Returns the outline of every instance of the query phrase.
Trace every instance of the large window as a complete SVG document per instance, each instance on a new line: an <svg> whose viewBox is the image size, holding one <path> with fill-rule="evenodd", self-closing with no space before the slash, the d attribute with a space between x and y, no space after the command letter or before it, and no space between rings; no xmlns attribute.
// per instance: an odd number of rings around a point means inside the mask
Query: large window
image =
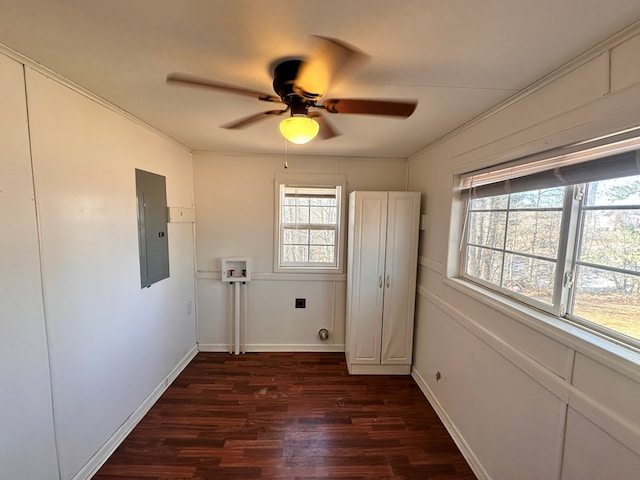
<svg viewBox="0 0 640 480"><path fill-rule="evenodd" d="M277 184L278 213L277 236L277 270L339 271L341 262L341 226L343 185L312 185L287 182Z"/></svg>
<svg viewBox="0 0 640 480"><path fill-rule="evenodd" d="M584 144L570 153L535 162L523 162L462 176L462 196L467 204L462 247L460 276L552 314L581 324L636 347L640 346L640 149L640 139L626 134L592 145Z"/></svg>

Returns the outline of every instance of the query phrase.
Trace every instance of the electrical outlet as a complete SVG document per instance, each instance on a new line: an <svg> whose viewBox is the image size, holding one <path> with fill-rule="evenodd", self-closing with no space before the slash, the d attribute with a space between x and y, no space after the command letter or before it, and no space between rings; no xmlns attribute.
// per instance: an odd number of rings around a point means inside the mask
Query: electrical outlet
<svg viewBox="0 0 640 480"><path fill-rule="evenodd" d="M306 299L304 298L296 298L295 301L295 308L306 308Z"/></svg>

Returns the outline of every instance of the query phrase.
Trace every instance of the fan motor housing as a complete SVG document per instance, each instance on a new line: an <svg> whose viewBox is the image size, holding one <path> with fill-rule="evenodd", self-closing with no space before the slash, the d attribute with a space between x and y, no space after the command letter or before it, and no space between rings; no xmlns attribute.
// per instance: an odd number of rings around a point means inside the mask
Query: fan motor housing
<svg viewBox="0 0 640 480"><path fill-rule="evenodd" d="M295 60L287 60L278 64L274 70L274 77L273 86L274 90L280 97L284 103L289 105L302 104L306 103L304 98L296 92L294 90L295 81L298 75L300 67L303 63L303 61L294 59Z"/></svg>

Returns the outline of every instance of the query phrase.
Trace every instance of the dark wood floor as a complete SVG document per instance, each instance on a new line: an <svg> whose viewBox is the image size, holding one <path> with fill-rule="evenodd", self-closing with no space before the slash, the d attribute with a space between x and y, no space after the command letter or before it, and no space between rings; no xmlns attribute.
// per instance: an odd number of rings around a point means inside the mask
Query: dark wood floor
<svg viewBox="0 0 640 480"><path fill-rule="evenodd" d="M407 376L348 376L343 354L325 353L252 353L238 356L218 353L200 353L184 370L95 476L96 480L119 479L279 479L332 480L409 479L476 479L445 429L411 377Z"/></svg>

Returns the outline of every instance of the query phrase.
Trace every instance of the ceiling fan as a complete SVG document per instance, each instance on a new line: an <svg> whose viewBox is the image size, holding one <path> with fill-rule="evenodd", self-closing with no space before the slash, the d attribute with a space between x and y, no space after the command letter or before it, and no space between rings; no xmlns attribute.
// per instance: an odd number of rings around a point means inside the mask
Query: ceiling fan
<svg viewBox="0 0 640 480"><path fill-rule="evenodd" d="M324 37L316 37L320 45L315 55L308 59L284 59L273 63L273 88L276 95L196 77L181 73L170 73L166 79L167 83L218 90L253 97L261 101L283 104L285 108L265 111L222 125L222 128L239 129L264 119L289 113L288 117L280 123L280 131L287 140L300 144L306 143L319 134L321 138L328 139L340 134L328 121L322 113L382 115L407 118L414 112L418 102L405 100L349 99L328 99L321 101L333 81L339 76L366 59L364 54L352 47L340 41Z"/></svg>

